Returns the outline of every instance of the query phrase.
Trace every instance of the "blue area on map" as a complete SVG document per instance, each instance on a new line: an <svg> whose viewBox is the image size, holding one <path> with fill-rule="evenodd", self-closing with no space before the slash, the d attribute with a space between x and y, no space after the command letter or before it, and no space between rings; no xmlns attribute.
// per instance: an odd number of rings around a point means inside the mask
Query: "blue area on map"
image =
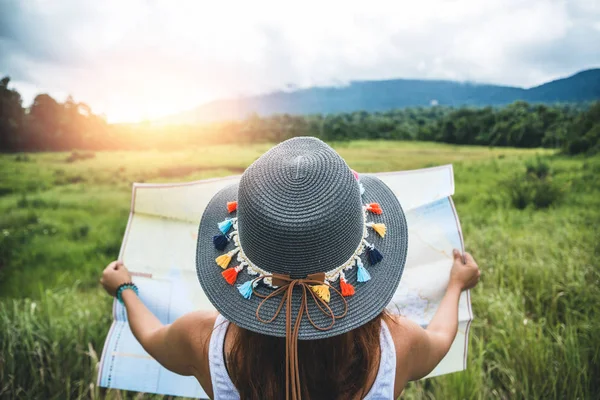
<svg viewBox="0 0 600 400"><path fill-rule="evenodd" d="M445 234L445 238L451 243L452 248L462 249L463 247L459 231L460 229L455 211L450 198L443 198L409 211L408 222L414 222L425 226L434 224L442 229Z"/></svg>

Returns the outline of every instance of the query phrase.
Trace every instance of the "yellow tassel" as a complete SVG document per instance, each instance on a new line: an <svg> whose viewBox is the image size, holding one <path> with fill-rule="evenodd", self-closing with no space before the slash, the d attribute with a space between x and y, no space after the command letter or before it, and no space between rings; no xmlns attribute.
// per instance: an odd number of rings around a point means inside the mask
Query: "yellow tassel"
<svg viewBox="0 0 600 400"><path fill-rule="evenodd" d="M226 269L228 266L232 258L232 255L228 253L218 256L215 260L218 265L224 269Z"/></svg>
<svg viewBox="0 0 600 400"><path fill-rule="evenodd" d="M330 296L329 285L323 284L319 285L312 285L311 288L317 295L320 298L326 302L329 303L330 299Z"/></svg>
<svg viewBox="0 0 600 400"><path fill-rule="evenodd" d="M386 236L385 235L387 231L385 224L381 223L373 223L371 226L371 228L375 230L382 238Z"/></svg>

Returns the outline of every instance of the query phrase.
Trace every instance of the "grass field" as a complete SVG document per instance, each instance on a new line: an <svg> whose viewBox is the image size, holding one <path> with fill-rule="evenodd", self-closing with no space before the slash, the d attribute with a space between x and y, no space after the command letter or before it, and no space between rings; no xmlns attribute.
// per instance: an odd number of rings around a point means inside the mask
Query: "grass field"
<svg viewBox="0 0 600 400"><path fill-rule="evenodd" d="M394 142L353 142L333 145L358 172L390 171L454 163L457 193L454 198L462 223L467 250L474 254L482 270L482 281L472 294L475 319L472 327L468 371L411 384L405 394L405 398L507 398L600 398L600 316L597 308L600 303L600 158L567 158L548 151ZM97 361L111 320L110 299L102 293L97 283L101 269L117 256L128 215L132 182L185 181L240 173L270 145L237 146L217 146L174 152L111 152L91 154L47 153L0 156L0 398L37 398L44 399L141 397L135 393L102 392L95 386ZM551 166L548 178L554 191L538 188L539 195L552 194L554 202L547 208L536 208L535 203L515 208L514 191L527 181L526 166L533 161Z"/></svg>

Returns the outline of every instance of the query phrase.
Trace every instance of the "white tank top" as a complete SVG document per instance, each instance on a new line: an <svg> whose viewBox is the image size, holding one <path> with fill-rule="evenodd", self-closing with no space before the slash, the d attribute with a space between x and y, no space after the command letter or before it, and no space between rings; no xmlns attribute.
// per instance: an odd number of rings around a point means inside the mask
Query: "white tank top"
<svg viewBox="0 0 600 400"><path fill-rule="evenodd" d="M214 400L235 400L239 399L239 395L228 374L226 369L223 349L225 337L229 323L223 316L219 315L216 319L214 329L211 336L209 348L209 364L214 396ZM396 354L393 339L386 324L382 320L382 328L380 332L380 346L381 352L380 363L377 376L368 394L366 395L365 400L387 400L394 399L394 388L396 364Z"/></svg>

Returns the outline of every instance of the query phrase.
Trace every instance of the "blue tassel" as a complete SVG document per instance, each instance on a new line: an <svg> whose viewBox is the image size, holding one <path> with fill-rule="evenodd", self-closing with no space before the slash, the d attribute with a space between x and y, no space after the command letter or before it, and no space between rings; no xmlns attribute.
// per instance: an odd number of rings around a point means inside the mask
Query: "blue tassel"
<svg viewBox="0 0 600 400"><path fill-rule="evenodd" d="M223 221L218 223L218 227L220 231L224 234L226 234L232 226L233 224L233 220L231 219L227 219Z"/></svg>
<svg viewBox="0 0 600 400"><path fill-rule="evenodd" d="M383 258L382 254L373 246L372 245L367 247L367 253L369 260L369 264L374 265L380 262Z"/></svg>
<svg viewBox="0 0 600 400"><path fill-rule="evenodd" d="M218 235L213 236L213 243L216 249L223 251L226 247L228 243L229 239L228 235L220 234Z"/></svg>
<svg viewBox="0 0 600 400"><path fill-rule="evenodd" d="M252 295L253 291L253 287L255 287L256 283L253 284L253 279L242 284L237 286L237 288L241 295L246 299L250 299Z"/></svg>
<svg viewBox="0 0 600 400"><path fill-rule="evenodd" d="M357 264L356 262L358 268L357 273L357 281L360 282L365 282L370 281L371 277L369 273L363 265L361 261L357 259Z"/></svg>
<svg viewBox="0 0 600 400"><path fill-rule="evenodd" d="M363 187L362 183L359 182L360 193L362 197L363 193L364 195L365 190L364 185Z"/></svg>

